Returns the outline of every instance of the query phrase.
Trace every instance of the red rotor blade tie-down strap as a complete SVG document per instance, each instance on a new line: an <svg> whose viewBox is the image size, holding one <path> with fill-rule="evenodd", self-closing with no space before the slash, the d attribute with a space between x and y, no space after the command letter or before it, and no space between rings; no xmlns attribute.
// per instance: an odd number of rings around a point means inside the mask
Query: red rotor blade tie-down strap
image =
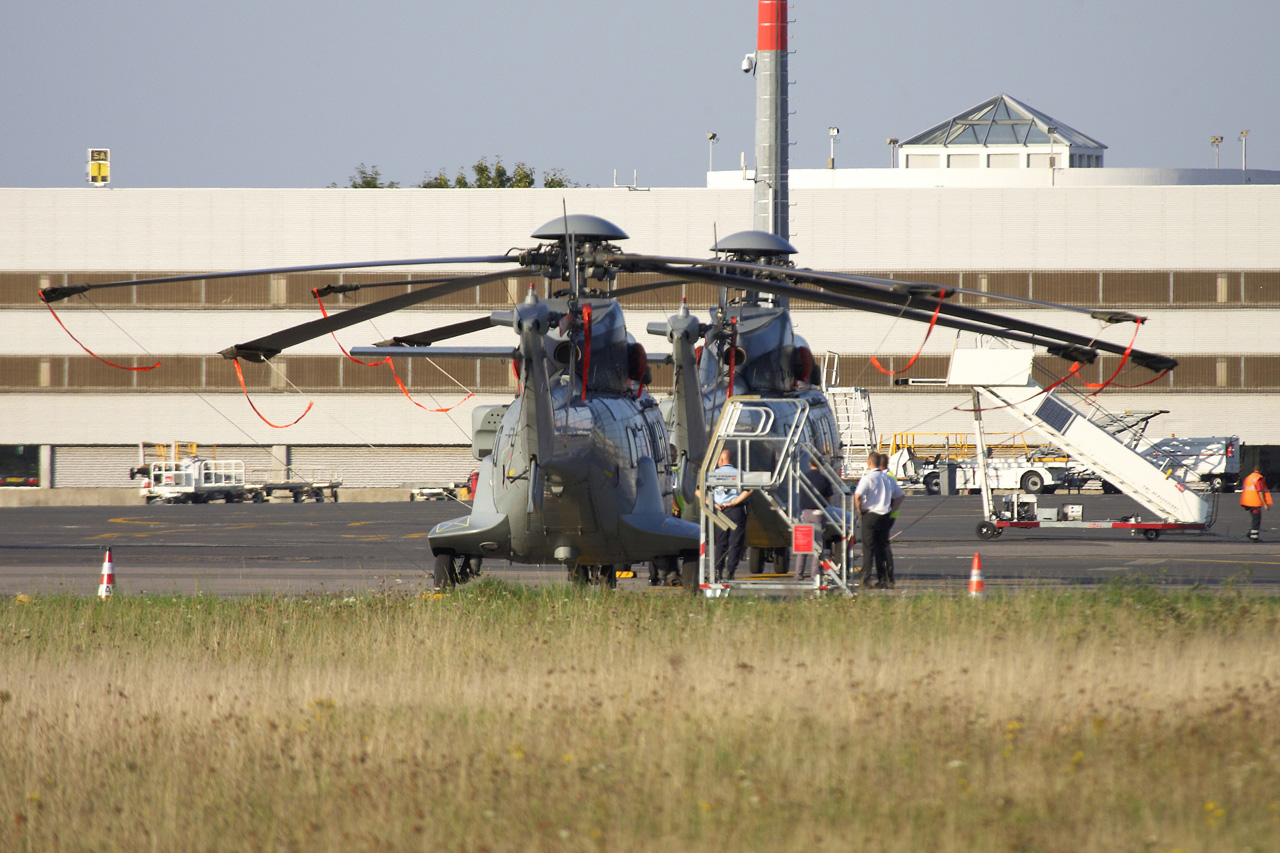
<svg viewBox="0 0 1280 853"><path fill-rule="evenodd" d="M161 365L160 360L150 366L128 366L117 364L98 355L85 346L75 335L70 332L46 298L42 292L40 298L64 332L88 354L99 361L112 367L128 371L141 372L153 370Z"/></svg>
<svg viewBox="0 0 1280 853"><path fill-rule="evenodd" d="M347 349L338 340L336 336L336 332L330 332L331 336L341 351L348 359L357 364L364 366L378 366L386 363L390 363L391 356L385 357L382 361L370 363L364 362L351 356ZM321 298L318 292L318 288L313 288L312 293L318 304L324 318L329 316Z"/></svg>
<svg viewBox="0 0 1280 853"><path fill-rule="evenodd" d="M899 370L889 370L883 367L876 357L872 356L870 358L871 363L882 373L890 376L906 372L919 358L937 322L942 302L939 298L921 345L905 366Z"/></svg>
<svg viewBox="0 0 1280 853"><path fill-rule="evenodd" d="M436 411L441 412L452 411L476 395L474 391L468 391L466 397L450 406L444 407L444 409L429 409L421 403L413 399L396 371L396 365L392 364L392 359L387 355L387 364L388 368L392 369L392 377L396 379L396 383L406 399L423 411ZM377 364L381 364L380 360Z"/></svg>
<svg viewBox="0 0 1280 853"><path fill-rule="evenodd" d="M582 313L584 325L584 348L582 382L582 401L586 402L591 354L591 329L592 307L589 302L582 306Z"/></svg>
<svg viewBox="0 0 1280 853"><path fill-rule="evenodd" d="M1127 364L1143 321L1141 318L1135 318L1135 330L1132 338L1124 352L1120 363L1114 372L1104 383L1085 383L1086 387L1096 389L1091 396L1095 396L1112 383ZM1166 370L1147 382L1129 386L1121 385L1117 387L1140 387L1157 381L1170 371Z"/></svg>
<svg viewBox="0 0 1280 853"><path fill-rule="evenodd" d="M336 333L330 332L331 336L342 352L349 360L359 365L374 367L385 365L389 368L397 385L407 399L415 405L427 411L442 413L448 412L467 400L475 396L474 392L469 392L462 400L450 407L430 409L418 402L413 398L400 378L395 368L390 355L377 362L364 362L352 356L336 337ZM313 289L312 293L316 300L325 319L329 316L318 293L318 289Z"/></svg>
<svg viewBox="0 0 1280 853"><path fill-rule="evenodd" d="M239 359L232 359L241 387L246 399L253 410L265 424L273 428L280 429L291 427L303 419L310 411L314 405L314 401L309 401L307 406L303 413L296 419L289 424L281 425L274 424L263 416L261 412L257 409L248 393Z"/></svg>

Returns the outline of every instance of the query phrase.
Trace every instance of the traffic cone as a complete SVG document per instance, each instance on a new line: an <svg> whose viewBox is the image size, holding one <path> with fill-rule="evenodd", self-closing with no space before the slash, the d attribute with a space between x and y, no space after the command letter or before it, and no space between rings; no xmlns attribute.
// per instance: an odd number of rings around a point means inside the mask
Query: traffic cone
<svg viewBox="0 0 1280 853"><path fill-rule="evenodd" d="M111 549L107 548L105 555L98 592L98 597L104 600L113 596L115 589L115 579L113 562Z"/></svg>
<svg viewBox="0 0 1280 853"><path fill-rule="evenodd" d="M982 570L980 554L975 553L972 562L969 586L969 597L985 598L985 587L982 575Z"/></svg>

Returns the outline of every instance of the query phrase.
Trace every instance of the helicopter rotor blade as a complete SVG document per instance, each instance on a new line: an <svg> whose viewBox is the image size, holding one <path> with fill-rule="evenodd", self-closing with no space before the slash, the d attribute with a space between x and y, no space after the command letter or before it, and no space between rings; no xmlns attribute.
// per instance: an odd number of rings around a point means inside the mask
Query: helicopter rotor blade
<svg viewBox="0 0 1280 853"><path fill-rule="evenodd" d="M694 280L746 290L754 290L927 322L931 320L939 300L911 292L898 292L848 280L841 276L775 266L746 264L737 266L763 270L781 278L809 282L826 289L815 291L776 281L725 274L701 267L716 267L715 261L698 261L699 270L683 269L660 263L657 256L621 256L633 269L687 277ZM937 325L1048 347L1053 354L1072 359L1093 349L1124 356L1127 347L1003 315L988 310L952 304L942 301ZM1134 363L1154 371L1169 370L1177 365L1177 361L1169 356L1133 349L1127 354ZM1119 311L1113 318L1133 321L1141 318ZM1082 311L1097 319L1107 319L1094 310ZM920 283L924 287L944 291L948 288ZM1050 307L1070 307L1041 303Z"/></svg>
<svg viewBox="0 0 1280 853"><path fill-rule="evenodd" d="M846 273L827 273L804 268L782 267L774 265L719 259L700 259L628 254L616 256L614 260L622 262L654 262L736 270L742 272L762 272L777 275L781 269L789 277L814 283L829 282L860 285L882 292L948 298L957 294L962 294L1021 303L1037 307L1055 309L1084 314L1094 314L1096 309L1066 305L1007 294L994 293L949 285Z"/></svg>
<svg viewBox="0 0 1280 853"><path fill-rule="evenodd" d="M510 277L530 274L534 271L526 267L492 273L464 276L436 283L424 288L401 294L291 327L251 341L235 345L220 352L227 359L241 358L252 361L266 361L287 348L344 328L484 283Z"/></svg>
<svg viewBox="0 0 1280 853"><path fill-rule="evenodd" d="M840 307L851 308L928 323L933 319L932 305L916 308L903 305L898 307L882 302L849 295L810 290L778 282L705 272L687 271L687 275L692 280L747 290L754 290L799 298ZM1097 358L1098 350L1124 355L1126 347L1102 341L1086 341L1082 343L1064 339L1081 337L1051 330L1052 335L1026 331L1010 327L1014 324L986 325L942 314L937 317L936 325L1047 348L1051 354L1070 360L1091 363ZM1134 363L1155 371L1172 369L1178 362L1170 357L1133 349L1128 354ZM991 314L991 323L1009 321L999 315ZM673 274L677 270L665 270Z"/></svg>
<svg viewBox="0 0 1280 853"><path fill-rule="evenodd" d="M448 325L405 336L395 336L374 346L381 347L410 346L421 347L427 347L439 341L491 328L493 324L490 315L485 316Z"/></svg>
<svg viewBox="0 0 1280 853"><path fill-rule="evenodd" d="M395 266L479 263L517 263L515 259L506 254L470 257L404 259L348 263L334 263L220 272L212 272L88 284L82 283L52 286L42 289L40 293L46 302L58 301L73 295L94 290L145 285L268 275Z"/></svg>

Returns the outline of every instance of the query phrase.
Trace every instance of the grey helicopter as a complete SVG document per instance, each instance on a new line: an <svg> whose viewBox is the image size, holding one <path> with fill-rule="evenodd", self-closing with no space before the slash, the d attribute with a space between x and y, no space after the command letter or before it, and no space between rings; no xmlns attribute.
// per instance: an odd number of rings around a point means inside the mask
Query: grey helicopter
<svg viewBox="0 0 1280 853"><path fill-rule="evenodd" d="M224 358L263 362L296 344L485 282L535 274L547 280L545 297L533 290L513 309L352 350L353 356L452 356L511 359L521 384L512 404L473 411L473 451L483 466L471 514L439 524L427 535L435 557L434 579L442 587L474 578L486 557L525 562L561 562L573 581L614 583L619 565L649 561L652 580L696 575L699 527L687 518L672 518L671 468L681 475L676 489L690 508L697 469L708 447L708 428L730 395L802 395L816 413L808 440L833 462L839 457L839 443L811 353L791 325L788 300L794 297L842 308L884 314L1036 346L1075 363L1091 364L1102 351L1124 356L1139 366L1160 372L1177 366L1174 359L950 301L962 288L795 268L791 243L765 232L741 232L718 241L709 260L623 253L614 243L627 235L599 216L565 215L534 231L537 247L490 256L311 265L48 287L40 292L46 303L94 289L260 275L402 265L501 264L500 271L460 276L325 286L315 296L385 286L418 288L223 349ZM650 324L649 329L672 343L675 383L668 425L647 390L649 358L627 333L617 297L685 282L707 282L723 289L710 323L701 323L685 306L665 323ZM513 347L438 347L435 343L493 325L509 326L519 338ZM781 549L786 528L762 513L747 540L760 551ZM1093 311L1016 297L1002 298L1089 315L1106 323L1143 322L1128 311ZM612 285L621 272L665 274L666 279L623 288L598 289L585 282ZM552 281L569 285L552 293Z"/></svg>
<svg viewBox="0 0 1280 853"><path fill-rule="evenodd" d="M767 398L803 399L809 407L800 439L816 450L833 469L840 470L842 451L835 415L821 386L821 372L806 341L794 332L788 302L794 297L842 308L884 314L1047 349L1048 353L1078 364L1093 364L1100 351L1125 356L1136 365L1156 372L1172 370L1178 363L1171 358L947 300L958 295L987 296L977 291L920 282L798 269L789 258L798 251L789 241L765 231L743 231L718 240L713 249L717 257L705 260L634 255L604 260L623 269L664 274L678 280L720 285L719 305L711 309L711 323L700 323L685 306L665 323L649 323L648 332L666 337L673 347L675 388L667 419L678 457L676 462L685 517L696 518L695 479L708 445L707 425L715 422L729 397L750 394ZM785 566L791 524L775 503L757 494L750 504L746 539L750 572L761 573L766 562ZM1106 324L1142 322L1146 319L1124 311L1088 309L1011 296L1006 300L1082 314ZM790 429L791 406L777 406L772 431L780 436Z"/></svg>
<svg viewBox="0 0 1280 853"><path fill-rule="evenodd" d="M511 361L519 384L512 403L473 409L473 453L480 461L480 474L470 514L438 524L427 535L435 560L433 579L438 587L448 587L477 576L485 558L527 563L561 563L572 581L615 586L619 567L647 561L652 581L679 579L682 562L696 562L700 536L696 523L673 517L668 435L658 405L645 388L652 380L646 351L627 332L617 296L663 285L654 282L612 292L585 284L612 286L617 271L593 262L598 255L619 253L613 242L628 237L620 228L594 215L564 215L535 230L536 247L492 256L310 265L49 287L40 292L46 303L102 287L140 286L192 280L385 266L472 263L505 265L501 271L461 276L325 286L312 292L318 297L383 286L417 286L413 290L316 319L222 350L223 357L263 363L293 345L482 283L519 276L543 276L548 295L540 297L534 287L513 309L351 350L351 356L493 358ZM510 327L518 338L513 347L440 347L435 343L493 325Z"/></svg>

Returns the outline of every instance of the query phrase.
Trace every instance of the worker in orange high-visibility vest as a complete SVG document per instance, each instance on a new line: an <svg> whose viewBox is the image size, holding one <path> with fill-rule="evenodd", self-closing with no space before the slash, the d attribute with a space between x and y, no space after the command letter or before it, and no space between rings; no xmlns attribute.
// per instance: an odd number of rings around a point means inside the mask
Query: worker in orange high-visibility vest
<svg viewBox="0 0 1280 853"><path fill-rule="evenodd" d="M1258 466L1255 466L1252 473L1245 479L1241 489L1240 505L1251 513L1251 528L1249 532L1249 539L1254 542L1259 541L1259 535L1262 511L1272 505L1272 497Z"/></svg>

